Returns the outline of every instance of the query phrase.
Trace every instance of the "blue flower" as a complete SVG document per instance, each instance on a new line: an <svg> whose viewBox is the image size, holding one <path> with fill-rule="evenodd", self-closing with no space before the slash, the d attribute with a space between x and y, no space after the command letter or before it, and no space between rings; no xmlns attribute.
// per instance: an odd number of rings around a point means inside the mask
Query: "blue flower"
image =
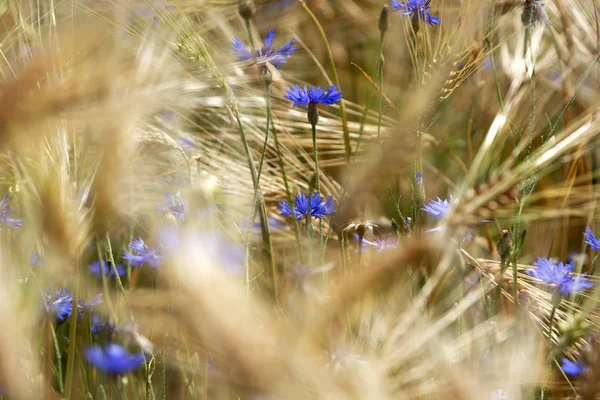
<svg viewBox="0 0 600 400"><path fill-rule="evenodd" d="M342 94L336 85L332 85L328 91L319 87L315 88L313 85L309 91L305 85L303 89L296 85L292 85L291 87L286 89L287 94L283 97L289 100L293 101L293 107L302 106L307 107L311 105L322 104L331 105L340 102L342 98Z"/></svg>
<svg viewBox="0 0 600 400"><path fill-rule="evenodd" d="M323 218L323 217L332 215L335 212L336 204L331 195L323 202L324 198L317 192L307 197L304 193L297 194L295 197L295 201L294 210L292 210L290 204L285 200L279 203L279 208L283 216L295 216L297 220L307 217Z"/></svg>
<svg viewBox="0 0 600 400"><path fill-rule="evenodd" d="M438 196L436 200L431 200L422 207L423 211L433 216L435 220L439 220L446 215L451 205L453 200L453 196L450 196L450 200L441 200Z"/></svg>
<svg viewBox="0 0 600 400"><path fill-rule="evenodd" d="M187 203L175 197L176 196L172 193L169 192L163 195L168 205L157 204L156 209L172 215L176 218L180 220L184 219L187 208Z"/></svg>
<svg viewBox="0 0 600 400"><path fill-rule="evenodd" d="M35 251L31 254L30 259L30 265L32 268L41 266L42 262L41 258L38 252L36 251Z"/></svg>
<svg viewBox="0 0 600 400"><path fill-rule="evenodd" d="M72 292L66 288L64 288L57 291L54 300L50 294L44 294L44 297L46 305L51 314L55 315L58 321L61 322L67 319L71 316L72 312Z"/></svg>
<svg viewBox="0 0 600 400"><path fill-rule="evenodd" d="M561 368L564 373L572 377L575 377L587 371L587 366L580 360L574 362L566 358L561 358Z"/></svg>
<svg viewBox="0 0 600 400"><path fill-rule="evenodd" d="M285 59L291 56L293 52L297 50L294 46L296 39L292 39L279 49L275 51L272 45L275 33L275 29L270 29L267 34L262 49L256 50L255 55L249 50L245 46L237 36L234 36L234 39L232 43L234 53L238 58L239 61L245 61L251 59L255 60L251 65L257 64L262 65L270 63L279 70L281 65L286 64Z"/></svg>
<svg viewBox="0 0 600 400"><path fill-rule="evenodd" d="M527 270L526 273L531 276L540 280L547 285L557 287L562 294L566 295L593 287L593 283L588 280L584 275L577 276L572 273L576 263L569 263L565 265L561 262L557 264L546 258L539 257L533 264L535 268Z"/></svg>
<svg viewBox="0 0 600 400"><path fill-rule="evenodd" d="M421 208L423 211L433 216L435 220L439 220L443 218L447 213L454 199L451 195L449 200L441 200L438 196L436 200L431 200L427 203ZM440 231L442 227L437 227L428 230L425 232L431 232ZM471 232L467 231L467 236L469 236Z"/></svg>
<svg viewBox="0 0 600 400"><path fill-rule="evenodd" d="M586 244L590 245L593 251L599 251L600 249L600 239L597 239L593 233L589 226L586 226L586 230L584 234L583 234L586 240Z"/></svg>
<svg viewBox="0 0 600 400"><path fill-rule="evenodd" d="M91 317L91 324L90 329L93 334L97 334L106 331L110 334L116 330L114 324L109 320L108 322L99 315L94 313Z"/></svg>
<svg viewBox="0 0 600 400"><path fill-rule="evenodd" d="M104 372L114 374L122 374L137 369L144 361L144 353L131 354L122 346L118 344L109 344L103 350L101 347L97 346L88 347L84 352L85 357L89 363Z"/></svg>
<svg viewBox="0 0 600 400"><path fill-rule="evenodd" d="M105 275L111 278L115 278L115 274L114 270L111 265L107 264L105 261L99 262L101 261L95 261L88 265L88 270L93 274L101 278L103 273L102 271L103 269ZM116 266L119 276L124 276L126 272L124 268L121 264L117 264Z"/></svg>
<svg viewBox="0 0 600 400"><path fill-rule="evenodd" d="M390 5L396 11L403 10L402 15L405 16L412 16L413 21L417 22L420 20L425 21L431 25L439 25L440 21L439 18L432 16L429 10L430 6L431 0L407 0L404 4L397 0L393 0Z"/></svg>
<svg viewBox="0 0 600 400"><path fill-rule="evenodd" d="M363 242L362 244L363 248L363 252L369 251L372 248L377 250L377 252L381 252L391 248L397 248L398 244L398 239L395 237L387 235L385 238L377 237L373 242L363 238ZM355 234L354 236L357 241L359 237Z"/></svg>
<svg viewBox="0 0 600 400"><path fill-rule="evenodd" d="M157 268L160 264L162 260L162 256L156 254L156 250L146 245L141 237L133 240L129 246L132 251L130 254L126 249L124 253L123 259L131 263L132 266L140 267L147 262L151 268Z"/></svg>
<svg viewBox="0 0 600 400"><path fill-rule="evenodd" d="M4 225L14 229L18 228L22 226L22 218L14 218L10 217L18 210L16 209L11 209L9 203L9 199L6 193L3 198L0 202L0 222Z"/></svg>

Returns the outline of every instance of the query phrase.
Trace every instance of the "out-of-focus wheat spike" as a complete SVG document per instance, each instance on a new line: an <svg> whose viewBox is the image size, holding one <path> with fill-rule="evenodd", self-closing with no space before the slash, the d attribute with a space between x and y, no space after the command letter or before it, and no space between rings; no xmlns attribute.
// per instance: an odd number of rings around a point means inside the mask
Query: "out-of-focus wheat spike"
<svg viewBox="0 0 600 400"><path fill-rule="evenodd" d="M39 340L39 320L39 310L34 309L39 303L33 299L39 298L34 293L23 290L19 285L16 272L13 265L9 264L4 251L3 250L0 266L3 278L0 284L0 317L5 325L0 332L0 386L10 394L11 398L24 400L39 397L43 391L42 387L43 381L39 368L38 353L34 347L34 342Z"/></svg>
<svg viewBox="0 0 600 400"><path fill-rule="evenodd" d="M187 327L192 339L196 337L216 359L216 363L229 371L231 382L239 391L256 391L296 399L319 398L362 398L358 395L369 393L371 399L386 399L382 386L378 388L376 376L372 382L358 376L342 379L318 362L322 348L310 342L299 341L297 332L278 322L266 305L246 294L245 289L237 282L233 281L205 251L192 236L178 236L179 248L173 250L169 261L170 273L167 277L179 294L176 303L177 312L180 323Z"/></svg>

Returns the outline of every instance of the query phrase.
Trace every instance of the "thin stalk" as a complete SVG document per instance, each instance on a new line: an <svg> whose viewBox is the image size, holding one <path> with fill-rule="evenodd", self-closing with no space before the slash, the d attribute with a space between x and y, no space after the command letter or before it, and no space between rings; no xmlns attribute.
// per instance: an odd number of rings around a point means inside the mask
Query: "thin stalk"
<svg viewBox="0 0 600 400"><path fill-rule="evenodd" d="M379 93L379 103L378 118L377 139L379 144L381 144L381 136L380 138L381 125L383 109L383 65L384 61L383 54L380 52L378 63ZM383 47L383 36L382 34L381 45Z"/></svg>
<svg viewBox="0 0 600 400"><path fill-rule="evenodd" d="M278 139L277 129L273 122L272 127L273 133L273 137L279 165L286 193L287 199L292 209L294 208L294 199L291 192L290 187L287 176L284 159L281 150L280 143ZM298 222L294 216L293 223L295 235L297 256L298 261L302 263L302 257L300 243L300 230Z"/></svg>
<svg viewBox="0 0 600 400"><path fill-rule="evenodd" d="M261 229L264 249L266 253L268 262L273 275L274 292L277 303L279 303L279 297L276 272L276 266L274 261L272 244L267 215L264 206L259 208L259 212L261 223ZM255 193L255 201L259 191L258 183L254 163L240 117L237 108L234 110L234 114L238 123L243 146L245 151L252 180Z"/></svg>
<svg viewBox="0 0 600 400"><path fill-rule="evenodd" d="M373 98L375 90L375 86L371 84L371 88L367 104L361 116L360 125L358 134L357 145L353 157L354 161L356 159L359 150L368 112L372 103ZM381 77L383 65L383 51L385 32L382 32L380 36L379 53L377 61L376 72L376 79L379 83L380 99L380 110L382 107L383 95L382 86L382 77ZM380 130L378 127L378 141L380 141Z"/></svg>
<svg viewBox="0 0 600 400"><path fill-rule="evenodd" d="M67 362L65 378L65 399L72 399L72 393L74 373L75 355L77 347L76 340L79 291L79 260L76 263L76 270L75 283L72 295L72 305L69 332L69 342L70 344L67 356Z"/></svg>
<svg viewBox="0 0 600 400"><path fill-rule="evenodd" d="M316 177L316 189L319 194L321 193L320 182L320 171L318 159L318 151L316 137L316 124L313 124L312 127L313 151L315 161ZM323 250L323 230L322 219L320 219L319 222L320 245L320 249Z"/></svg>
<svg viewBox="0 0 600 400"><path fill-rule="evenodd" d="M267 119L265 135L265 138L261 155L259 162L257 177L257 183L259 186L261 176L263 163L267 148L270 128L271 113L270 90L270 84L266 84L266 95L267 113L266 117Z"/></svg>
<svg viewBox="0 0 600 400"><path fill-rule="evenodd" d="M335 63L334 57L326 35L318 20L306 4L304 0L298 0L302 6L309 15L317 27L325 46L332 70L334 83L339 87L340 86L340 82ZM346 163L350 163L352 151L351 149L349 132L344 102L343 99L340 103L340 111L342 123L345 157Z"/></svg>
<svg viewBox="0 0 600 400"><path fill-rule="evenodd" d="M255 48L253 36L251 30L251 24L250 19L245 19L245 25L251 49L251 50L254 54Z"/></svg>
<svg viewBox="0 0 600 400"><path fill-rule="evenodd" d="M109 312L111 318L113 319L114 323L118 323L110 295L109 291L108 279L104 267L103 268L104 258L100 246L100 242L99 238L96 242L98 257L101 267L102 280L104 292L104 296Z"/></svg>
<svg viewBox="0 0 600 400"><path fill-rule="evenodd" d="M114 258L111 244L109 232L107 230L106 235L105 234L108 248L108 261L111 263L114 275L115 275L115 279L120 290L121 290L126 307L130 315L131 321L134 321L134 317L128 302L125 290L123 285L119 274L117 268Z"/></svg>

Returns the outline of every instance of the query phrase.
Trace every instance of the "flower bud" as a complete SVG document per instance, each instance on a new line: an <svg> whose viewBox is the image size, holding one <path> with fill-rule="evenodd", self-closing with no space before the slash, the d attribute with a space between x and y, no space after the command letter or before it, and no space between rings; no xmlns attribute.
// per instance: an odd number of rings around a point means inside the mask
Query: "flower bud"
<svg viewBox="0 0 600 400"><path fill-rule="evenodd" d="M386 5L384 5L381 11L379 21L379 29L382 35L388 30L389 26L389 7L386 3Z"/></svg>
<svg viewBox="0 0 600 400"><path fill-rule="evenodd" d="M238 12L243 19L246 20L250 20L252 17L254 13L254 5L252 0L239 0L238 3Z"/></svg>
<svg viewBox="0 0 600 400"><path fill-rule="evenodd" d="M272 73L267 66L267 65L264 64L260 66L259 73L259 82L263 85L269 86L272 82Z"/></svg>

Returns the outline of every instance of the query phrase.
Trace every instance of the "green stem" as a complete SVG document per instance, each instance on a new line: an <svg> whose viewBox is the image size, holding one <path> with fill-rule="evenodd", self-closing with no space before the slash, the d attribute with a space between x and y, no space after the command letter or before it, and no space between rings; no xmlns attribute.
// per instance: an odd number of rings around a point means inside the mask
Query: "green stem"
<svg viewBox="0 0 600 400"><path fill-rule="evenodd" d="M276 127L273 122L272 127L273 133L273 137L279 165L286 193L287 199L292 209L294 204L294 200L289 184L286 171L283 157ZM300 242L300 230L298 222L294 216L293 223L295 235L297 256L298 261L302 263L302 258Z"/></svg>
<svg viewBox="0 0 600 400"><path fill-rule="evenodd" d="M126 293L119 274L117 268L114 258L112 248L109 232L107 231L105 235L106 236L108 255L108 261L111 263L113 272L115 276L115 279L120 290L123 296L124 301L127 309L130 315L131 321L134 321L134 316L127 299Z"/></svg>
<svg viewBox="0 0 600 400"><path fill-rule="evenodd" d="M266 254L268 263L273 274L273 278L274 292L277 304L279 304L279 297L276 270L276 266L274 261L272 244L266 211L263 204L263 206L259 208L259 212L261 223L261 228L264 250ZM248 144L244 129L237 108L233 110L237 121L244 149L246 155L254 189L254 196L255 203L259 192L259 188L254 163Z"/></svg>
<svg viewBox="0 0 600 400"><path fill-rule="evenodd" d="M67 362L65 378L65 399L72 399L72 393L74 373L75 355L77 347L76 339L77 329L78 302L79 296L79 261L76 262L75 281L74 288L72 294L72 305L69 332L69 348L67 356Z"/></svg>
<svg viewBox="0 0 600 400"><path fill-rule="evenodd" d="M251 23L249 19L245 19L245 23L247 34L249 40L252 53L254 53L255 49L255 47L253 37L251 30Z"/></svg>
<svg viewBox="0 0 600 400"><path fill-rule="evenodd" d="M267 114L266 118L267 118L265 137L262 153L259 162L257 178L257 184L260 184L260 180L261 176L263 163L266 152L268 142L270 127L271 112L270 91L270 84L266 84L266 94Z"/></svg>
<svg viewBox="0 0 600 400"><path fill-rule="evenodd" d="M326 35L321 25L316 17L308 7L304 0L298 0L302 6L309 15L317 27L324 43L332 70L334 83L339 87L340 86L340 82L335 63L334 57ZM349 132L344 102L343 99L340 103L340 110L342 122L345 157L347 163L350 163L352 151L351 149Z"/></svg>

